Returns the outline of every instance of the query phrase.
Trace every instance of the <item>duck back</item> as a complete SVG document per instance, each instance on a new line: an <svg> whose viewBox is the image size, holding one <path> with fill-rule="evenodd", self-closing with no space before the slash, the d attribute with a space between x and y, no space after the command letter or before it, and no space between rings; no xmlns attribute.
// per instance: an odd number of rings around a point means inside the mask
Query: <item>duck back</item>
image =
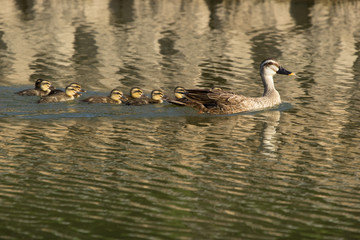
<svg viewBox="0 0 360 240"><path fill-rule="evenodd" d="M111 97L98 96L95 96L87 98L81 101L84 101L82 102L95 103L105 103L116 104L120 104L121 102L116 101L110 98Z"/></svg>

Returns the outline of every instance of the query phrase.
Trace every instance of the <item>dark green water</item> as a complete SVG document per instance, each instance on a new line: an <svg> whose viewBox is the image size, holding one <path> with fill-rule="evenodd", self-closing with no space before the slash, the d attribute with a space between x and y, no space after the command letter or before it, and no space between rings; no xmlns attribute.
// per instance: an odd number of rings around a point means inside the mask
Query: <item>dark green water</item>
<svg viewBox="0 0 360 240"><path fill-rule="evenodd" d="M358 239L360 235L360 94L359 90L360 78L360 2L352 1L79 1L31 1L2 1L0 19L0 239ZM152 89L161 88L170 96L174 86L197 87L220 87L251 96L261 95L263 91L258 71L260 62L266 57L275 57L289 70L296 72L297 77L275 76L275 84L284 102L270 111L222 116L201 115L192 109L164 104L145 106L94 105L78 102L47 104L36 104L37 97L20 97L13 92L32 87L38 77L49 80L60 89L72 82L78 82L88 91L83 97L108 94L111 89L119 86L125 93L133 86L143 87L148 95Z"/></svg>

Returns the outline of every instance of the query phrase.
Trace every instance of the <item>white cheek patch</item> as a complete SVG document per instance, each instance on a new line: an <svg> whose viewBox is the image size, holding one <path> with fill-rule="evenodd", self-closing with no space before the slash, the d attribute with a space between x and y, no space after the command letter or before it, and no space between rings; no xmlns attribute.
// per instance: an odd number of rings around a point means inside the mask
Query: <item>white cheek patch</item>
<svg viewBox="0 0 360 240"><path fill-rule="evenodd" d="M271 68L274 72L276 72L280 69L275 65L272 65Z"/></svg>

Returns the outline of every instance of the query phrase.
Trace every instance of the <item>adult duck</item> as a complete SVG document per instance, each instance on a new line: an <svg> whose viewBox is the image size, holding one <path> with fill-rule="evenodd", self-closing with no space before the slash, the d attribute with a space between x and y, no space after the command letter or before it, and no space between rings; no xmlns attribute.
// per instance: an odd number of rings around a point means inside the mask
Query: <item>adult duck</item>
<svg viewBox="0 0 360 240"><path fill-rule="evenodd" d="M201 113L218 114L231 114L248 111L256 111L273 107L281 103L280 93L275 89L273 77L275 74L294 75L295 74L285 69L274 59L265 59L260 65L260 74L264 87L264 94L260 97L249 97L237 94L217 88L213 89L185 89L184 96L191 102L186 104L196 109Z"/></svg>

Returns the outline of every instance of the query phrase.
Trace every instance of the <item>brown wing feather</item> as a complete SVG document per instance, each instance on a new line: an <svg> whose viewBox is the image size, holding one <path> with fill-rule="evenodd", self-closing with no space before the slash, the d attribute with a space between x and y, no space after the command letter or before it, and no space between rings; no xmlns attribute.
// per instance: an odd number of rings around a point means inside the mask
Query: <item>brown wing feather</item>
<svg viewBox="0 0 360 240"><path fill-rule="evenodd" d="M190 101L198 103L192 106L193 108L194 106L202 112L205 112L215 114L228 114L240 112L248 110L245 103L249 98L241 95L236 95L235 93L221 90L222 89L186 89L186 96Z"/></svg>
<svg viewBox="0 0 360 240"><path fill-rule="evenodd" d="M59 92L50 96L46 96L39 99L38 103L50 103L61 102L66 101L72 99L68 96L67 96L65 92Z"/></svg>
<svg viewBox="0 0 360 240"><path fill-rule="evenodd" d="M114 100L109 97L101 96L93 96L88 98L87 98L81 101L84 101L82 102L95 103L107 103L114 104L118 104L120 103Z"/></svg>
<svg viewBox="0 0 360 240"><path fill-rule="evenodd" d="M36 89L27 89L29 90L25 90L18 92L14 93L16 94L26 96L47 96L48 94L48 92Z"/></svg>
<svg viewBox="0 0 360 240"><path fill-rule="evenodd" d="M124 103L127 105L145 105L149 103L149 98L145 96L143 96L139 98L130 98Z"/></svg>
<svg viewBox="0 0 360 240"><path fill-rule="evenodd" d="M194 101L194 100L205 105L205 106L218 105L219 103L228 104L238 104L239 99L237 99L237 95L232 92L216 89L186 89L187 93L185 94L187 98Z"/></svg>
<svg viewBox="0 0 360 240"><path fill-rule="evenodd" d="M84 101L82 102L97 103L107 103L107 97L99 96L93 96L88 98L87 98L81 101Z"/></svg>
<svg viewBox="0 0 360 240"><path fill-rule="evenodd" d="M180 106L187 106L190 102L191 104L191 100L187 99L188 98L183 98L177 99L167 98L166 101L173 104Z"/></svg>
<svg viewBox="0 0 360 240"><path fill-rule="evenodd" d="M186 89L186 91L185 95L189 100L194 101L201 103L205 105L212 105L216 103L216 99L210 97L212 92L213 93L211 89Z"/></svg>

